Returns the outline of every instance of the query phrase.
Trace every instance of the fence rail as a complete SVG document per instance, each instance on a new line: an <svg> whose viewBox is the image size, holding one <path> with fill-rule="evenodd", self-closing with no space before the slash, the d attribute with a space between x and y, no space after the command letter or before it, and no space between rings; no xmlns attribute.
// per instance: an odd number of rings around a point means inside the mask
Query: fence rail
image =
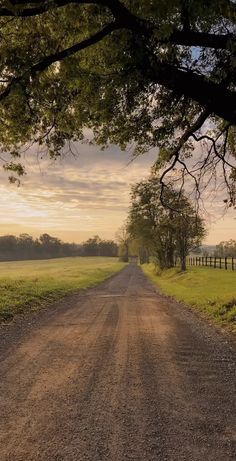
<svg viewBox="0 0 236 461"><path fill-rule="evenodd" d="M200 266L209 267L227 270L236 270L236 258L232 257L216 257L203 256L199 257L188 257L187 260L187 264L191 266Z"/></svg>

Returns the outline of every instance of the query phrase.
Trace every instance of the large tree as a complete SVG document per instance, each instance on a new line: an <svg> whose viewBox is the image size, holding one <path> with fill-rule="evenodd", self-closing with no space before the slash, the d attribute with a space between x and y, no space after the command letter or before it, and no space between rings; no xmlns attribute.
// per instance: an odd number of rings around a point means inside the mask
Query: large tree
<svg viewBox="0 0 236 461"><path fill-rule="evenodd" d="M222 164L225 181L232 203L234 195L235 168L236 82L235 74L236 58L236 5L234 0L122 0L50 0L44 1L2 0L0 10L1 43L0 48L0 146L3 151L10 152L13 158L4 165L9 170L23 175L21 163L17 160L22 148L35 142L46 146L51 156L59 156L65 142L83 139L85 127L94 131L95 142L105 145L110 142L118 144L123 148L133 142L137 154L158 146L160 153L156 167L162 170L161 180L163 193L168 172L179 166L183 181L186 174L194 178L197 192L204 172L215 172L217 165ZM189 166L187 161L197 141L205 141L205 155Z"/></svg>
<svg viewBox="0 0 236 461"><path fill-rule="evenodd" d="M164 207L160 199L160 185L159 178L151 176L148 180L144 180L138 183L132 188L131 201L128 223L128 229L132 237L140 239L140 241L156 259L158 264L161 269L169 268L174 266L174 260L177 256L180 260L181 270L186 270L186 258L190 251L200 245L205 234L204 223L188 199L183 193L179 194L171 187L166 188L164 192L164 199L168 207Z"/></svg>

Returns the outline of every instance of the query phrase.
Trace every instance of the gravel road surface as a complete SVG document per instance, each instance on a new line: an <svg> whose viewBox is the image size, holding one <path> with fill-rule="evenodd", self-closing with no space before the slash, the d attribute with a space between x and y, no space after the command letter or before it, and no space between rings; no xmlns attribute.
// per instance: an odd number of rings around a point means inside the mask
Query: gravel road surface
<svg viewBox="0 0 236 461"><path fill-rule="evenodd" d="M19 318L9 325L0 326L1 375L0 396L0 461L101 461L105 460L116 461L166 461L219 461L236 460L235 355L235 343L191 311L157 293L156 289L136 265L131 264L110 280L79 295L73 296L40 313Z"/></svg>

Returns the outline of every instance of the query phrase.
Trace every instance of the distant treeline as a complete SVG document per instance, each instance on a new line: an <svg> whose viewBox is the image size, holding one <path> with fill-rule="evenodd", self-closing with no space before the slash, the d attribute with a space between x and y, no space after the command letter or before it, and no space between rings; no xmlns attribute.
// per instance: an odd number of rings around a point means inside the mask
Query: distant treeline
<svg viewBox="0 0 236 461"><path fill-rule="evenodd" d="M84 256L111 256L116 257L118 254L118 246L114 241L110 240L103 240L98 236L93 236L95 237L89 239L81 245L81 255Z"/></svg>
<svg viewBox="0 0 236 461"><path fill-rule="evenodd" d="M192 251L192 254L198 254L204 256L204 257L209 256L215 257L219 258L232 257L236 258L236 240L231 239L227 241L222 241L218 244L214 246L215 245L205 245L201 247L199 247L196 251Z"/></svg>
<svg viewBox="0 0 236 461"><path fill-rule="evenodd" d="M236 241L232 239L228 241L223 241L216 245L216 248L214 252L214 256L219 257L236 257Z"/></svg>
<svg viewBox="0 0 236 461"><path fill-rule="evenodd" d="M108 240L103 240L96 236L87 240L83 244L70 243L66 243L57 238L45 233L38 238L35 239L28 234L24 233L19 236L7 235L0 236L0 261L14 260L41 259L74 256L117 256L118 252L118 247L115 242Z"/></svg>

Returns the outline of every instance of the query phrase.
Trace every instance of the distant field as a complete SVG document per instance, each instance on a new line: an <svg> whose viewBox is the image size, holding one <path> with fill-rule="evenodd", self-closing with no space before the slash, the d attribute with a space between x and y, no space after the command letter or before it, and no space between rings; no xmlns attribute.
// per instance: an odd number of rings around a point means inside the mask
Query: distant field
<svg viewBox="0 0 236 461"><path fill-rule="evenodd" d="M155 274L154 266L151 264L142 266L144 271L160 288L162 292L174 297L178 300L195 307L206 314L217 323L225 326L230 325L236 333L236 272L200 267L189 267L187 273L182 273L177 269L170 269L159 274Z"/></svg>
<svg viewBox="0 0 236 461"><path fill-rule="evenodd" d="M34 261L0 262L0 319L9 319L16 313L20 313L28 309L37 309L48 304L53 301L58 299L67 294L71 293L96 285L123 268L124 264L118 261L117 258L93 257L84 258L80 257L68 258Z"/></svg>

